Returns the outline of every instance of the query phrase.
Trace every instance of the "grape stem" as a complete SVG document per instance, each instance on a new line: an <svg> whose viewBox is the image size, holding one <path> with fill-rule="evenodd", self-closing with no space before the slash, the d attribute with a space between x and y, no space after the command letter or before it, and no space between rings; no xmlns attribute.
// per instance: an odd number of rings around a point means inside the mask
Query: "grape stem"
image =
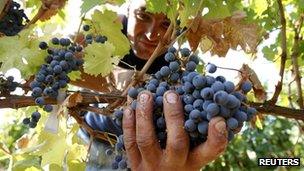
<svg viewBox="0 0 304 171"><path fill-rule="evenodd" d="M237 71L241 73L241 74L244 73L240 70L232 68L221 67L217 66L217 68L229 70Z"/></svg>

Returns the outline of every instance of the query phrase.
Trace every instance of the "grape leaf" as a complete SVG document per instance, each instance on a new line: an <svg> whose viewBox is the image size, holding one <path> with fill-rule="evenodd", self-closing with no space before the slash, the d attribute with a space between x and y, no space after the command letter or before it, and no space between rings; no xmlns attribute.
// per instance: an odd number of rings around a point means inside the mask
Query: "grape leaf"
<svg viewBox="0 0 304 171"><path fill-rule="evenodd" d="M113 53L114 56L118 56L121 58L127 54L129 53L130 47L129 41L127 38L121 31L123 27L121 22L118 18L117 14L114 12L107 10L106 10L102 13L101 11L95 10L94 14L92 16L92 21L90 22L94 23L93 26L95 31L107 37L109 42L115 47Z"/></svg>
<svg viewBox="0 0 304 171"><path fill-rule="evenodd" d="M253 1L249 1L253 4L250 4L251 8L254 9L257 15L257 16L261 16L264 11L268 9L266 8L270 7L266 4L268 4L268 1L266 0L255 0Z"/></svg>
<svg viewBox="0 0 304 171"><path fill-rule="evenodd" d="M122 0L82 0L83 4L82 2L81 9L81 14L83 14L87 12L96 6L101 5L106 3L110 3L116 5L120 5L124 3L126 1Z"/></svg>
<svg viewBox="0 0 304 171"><path fill-rule="evenodd" d="M180 3L181 9L179 11L181 24L180 25L181 27L185 27L188 26L188 22L191 17L195 17L196 14L198 10L199 7L200 9L200 1L198 0L184 0L183 3Z"/></svg>
<svg viewBox="0 0 304 171"><path fill-rule="evenodd" d="M79 79L81 79L81 72L79 71L72 71L72 72L68 74L68 77L71 79L69 80L75 81Z"/></svg>
<svg viewBox="0 0 304 171"><path fill-rule="evenodd" d="M11 68L15 68L19 69L23 77L27 78L32 75L36 73L42 63L44 63L44 58L47 54L46 51L41 50L38 48L39 44L39 41L33 32L31 28L20 31L19 35L11 37L0 37L0 62L2 62L1 66L0 71L5 72Z"/></svg>
<svg viewBox="0 0 304 171"><path fill-rule="evenodd" d="M146 3L147 11L153 13L162 13L166 14L167 12L168 7L167 6L167 1L161 0L152 0L154 1L150 0L152 1L147 1Z"/></svg>
<svg viewBox="0 0 304 171"><path fill-rule="evenodd" d="M110 73L113 69L114 68L113 64L118 64L119 60L118 58L112 56L115 49L113 45L107 42L103 44L99 43L95 43L88 45L85 49L84 63L83 66L85 72L92 75L96 76L100 74L103 76L105 76Z"/></svg>
<svg viewBox="0 0 304 171"><path fill-rule="evenodd" d="M174 21L176 17L178 2L178 0L170 0L166 1L160 0L155 0L151 1L147 1L146 8L147 8L146 10L147 12L156 13L161 13L166 14L167 17L172 21Z"/></svg>
<svg viewBox="0 0 304 171"><path fill-rule="evenodd" d="M81 6L81 14L83 14L87 12L94 7L98 5L100 5L104 3L104 1L100 0L83 0L83 2Z"/></svg>
<svg viewBox="0 0 304 171"><path fill-rule="evenodd" d="M231 16L230 10L228 5L223 5L223 1L221 0L218 0L214 1L204 1L205 3L204 2L205 7L208 7L209 11L204 17L206 19L219 19L224 18L230 16Z"/></svg>
<svg viewBox="0 0 304 171"><path fill-rule="evenodd" d="M207 36L208 39L212 41L213 45L211 51L212 54L216 54L219 56L225 56L230 48L235 49L239 46L247 53L254 53L259 42L261 38L264 33L256 24L246 24L241 22L245 18L245 14L241 12L237 12L233 16L222 19L212 20L208 20L203 17L196 19L199 20L197 25L193 25L187 34L188 41L192 49L196 49L200 42L203 37ZM203 51L206 49L202 49Z"/></svg>

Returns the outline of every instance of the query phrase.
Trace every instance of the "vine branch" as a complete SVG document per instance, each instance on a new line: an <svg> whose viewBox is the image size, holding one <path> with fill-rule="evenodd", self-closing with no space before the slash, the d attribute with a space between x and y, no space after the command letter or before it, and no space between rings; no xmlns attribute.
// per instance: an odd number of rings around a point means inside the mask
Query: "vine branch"
<svg viewBox="0 0 304 171"><path fill-rule="evenodd" d="M291 118L304 121L304 110L302 109L294 109L280 106L267 104L268 103L261 103L249 102L250 106L254 107L255 108L261 113L277 116L282 116L287 118Z"/></svg>
<svg viewBox="0 0 304 171"><path fill-rule="evenodd" d="M18 96L13 95L9 96L4 98L5 99L0 99L0 108L11 108L16 109L29 106L37 106L37 105L34 100L33 97L27 96ZM99 94L99 95L92 93L94 94L90 94L86 92L82 93L81 94L82 98L83 98L82 102L79 104L83 105L87 105L93 103L109 103L117 99L124 99L125 97L117 95L107 94ZM48 104L56 104L58 103L56 99L50 98L46 98L45 101Z"/></svg>
<svg viewBox="0 0 304 171"><path fill-rule="evenodd" d="M303 17L301 16L298 24L295 24L294 29L294 34L295 32L294 38L294 42L293 44L291 57L292 63L292 72L294 76L295 82L296 82L298 101L297 99L298 104L301 109L304 109L303 97L301 83L301 77L299 69L298 59L299 55L299 45L300 37L299 39L300 32L302 25L303 21Z"/></svg>
<svg viewBox="0 0 304 171"><path fill-rule="evenodd" d="M280 77L281 77L276 86L275 91L273 96L269 102L274 105L277 101L279 96L282 89L284 73L286 60L287 58L287 46L286 29L286 20L284 12L284 8L281 0L277 0L277 1L279 8L280 21L282 26L281 31L281 49L282 47L281 60L280 69L279 73Z"/></svg>

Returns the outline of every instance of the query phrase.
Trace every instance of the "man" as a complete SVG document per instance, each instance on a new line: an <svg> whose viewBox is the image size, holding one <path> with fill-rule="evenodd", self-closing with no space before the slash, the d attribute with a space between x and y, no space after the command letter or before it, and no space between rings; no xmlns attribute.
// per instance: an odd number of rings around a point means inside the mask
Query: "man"
<svg viewBox="0 0 304 171"><path fill-rule="evenodd" d="M227 143L227 133L225 119L218 117L213 118L209 123L208 138L206 142L189 151L189 139L183 127L184 119L183 105L177 93L170 91L166 92L164 96L164 114L166 119L167 131L167 142L166 149L162 150L160 147L155 134L153 123L153 97L150 92L144 91L138 97L138 105L136 111L132 111L130 107L126 107L124 111L123 123L124 141L126 152L131 170L198 170L210 162L214 160L225 150ZM126 69L130 69L129 65L135 66L139 71L151 55L155 49L158 43L164 35L170 23L164 14L152 14L145 11L145 0L130 1L127 17L122 18L125 27L123 31L128 37L131 43L132 49L129 55L125 56L119 66ZM159 56L147 72L154 73L164 65L167 64L162 56ZM97 124L103 124L111 121L105 117L101 117L102 122ZM123 79L129 79L129 76Z"/></svg>

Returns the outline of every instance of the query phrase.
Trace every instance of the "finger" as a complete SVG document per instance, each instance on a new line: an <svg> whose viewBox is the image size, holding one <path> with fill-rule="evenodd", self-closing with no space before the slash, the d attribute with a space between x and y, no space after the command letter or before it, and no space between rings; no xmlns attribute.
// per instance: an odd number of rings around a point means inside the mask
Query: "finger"
<svg viewBox="0 0 304 171"><path fill-rule="evenodd" d="M199 168L216 159L225 149L228 143L226 123L224 118L220 117L215 117L209 122L208 133L207 141L204 143L195 148L194 149L189 155L189 159L188 162L192 165Z"/></svg>
<svg viewBox="0 0 304 171"><path fill-rule="evenodd" d="M161 153L160 145L159 144L156 137L153 122L153 98L152 94L148 91L144 91L139 94L137 101L138 101L136 108L136 141L142 157L145 162L152 164L150 163L155 163L155 159L156 160L160 157Z"/></svg>
<svg viewBox="0 0 304 171"><path fill-rule="evenodd" d="M124 109L123 121L123 125L124 143L126 151L127 158L128 158L130 162L131 168L138 166L141 160L141 158L139 150L136 143L136 123L134 114L133 110L129 107Z"/></svg>
<svg viewBox="0 0 304 171"><path fill-rule="evenodd" d="M163 102L164 104L164 113L166 122L167 130L167 141L165 161L168 163L172 163L177 164L184 165L187 159L188 152L189 148L189 139L185 130L183 127L184 123L184 113L182 103L179 97L175 92L171 91L167 91L164 96L165 98Z"/></svg>

